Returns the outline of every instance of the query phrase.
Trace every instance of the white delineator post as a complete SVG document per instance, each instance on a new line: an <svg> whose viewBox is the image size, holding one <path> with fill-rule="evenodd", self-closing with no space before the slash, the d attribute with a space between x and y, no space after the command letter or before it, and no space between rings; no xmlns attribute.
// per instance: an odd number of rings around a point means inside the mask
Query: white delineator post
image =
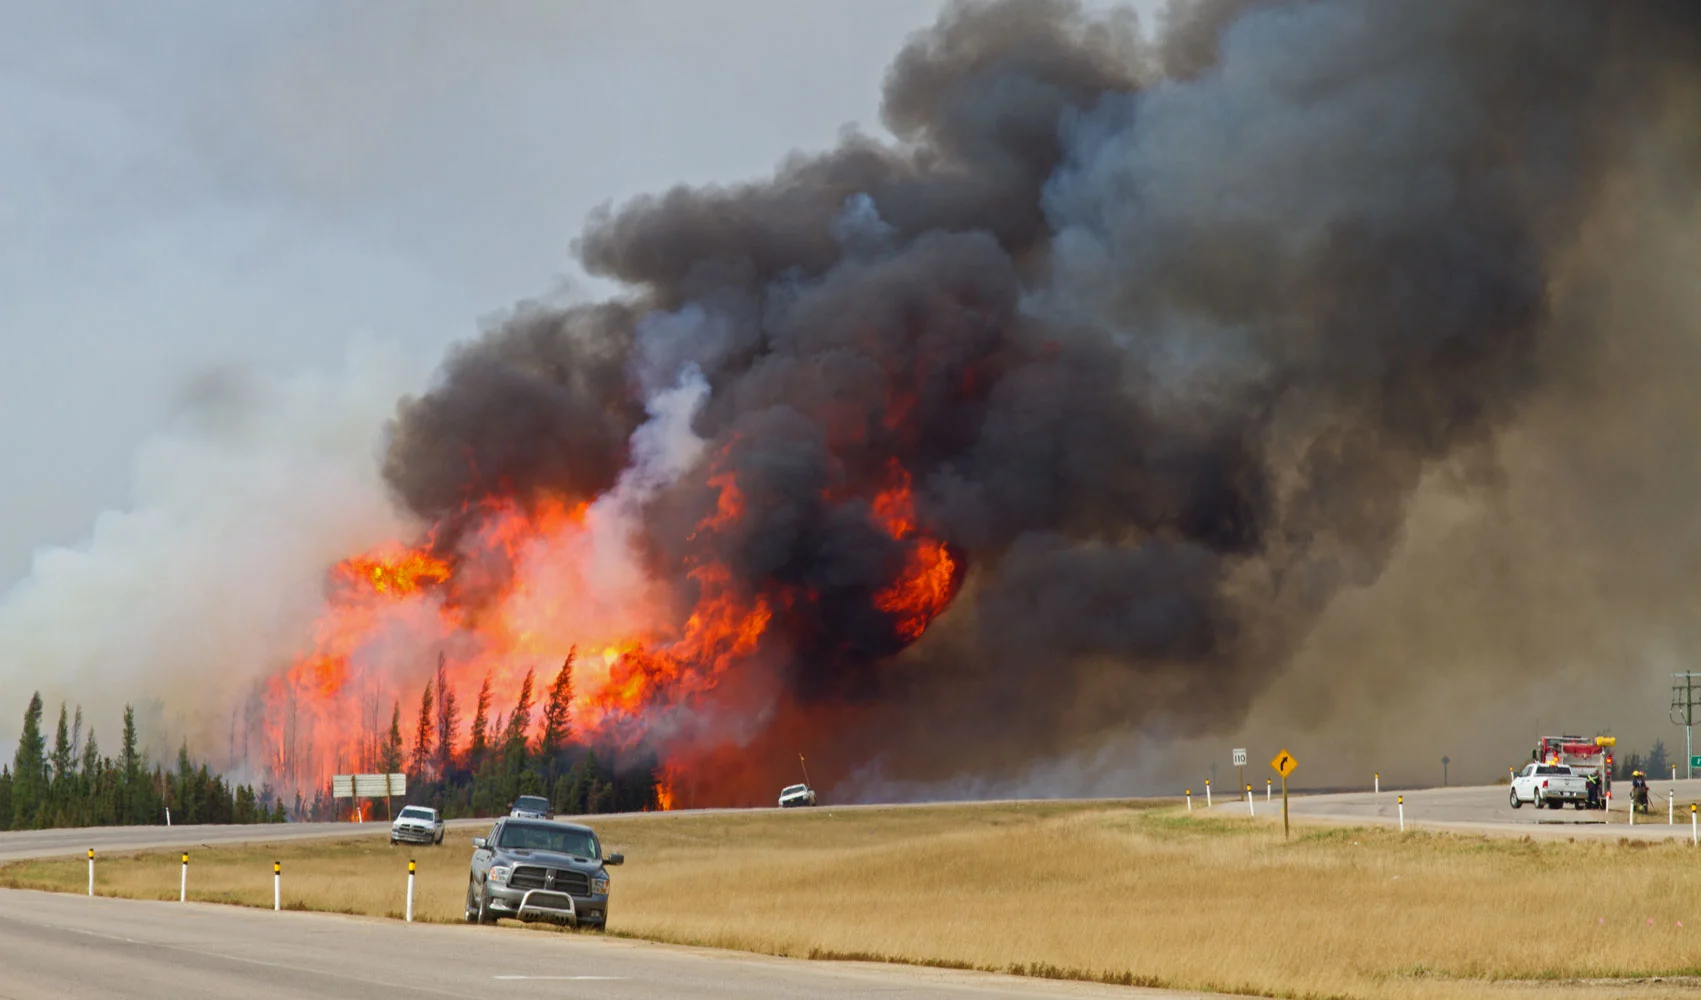
<svg viewBox="0 0 1701 1000"><path fill-rule="evenodd" d="M274 912L281 910L281 862L274 860Z"/></svg>
<svg viewBox="0 0 1701 1000"><path fill-rule="evenodd" d="M1404 820L1403 799L1403 794L1398 796L1397 801L1398 805L1399 829L1403 832L1405 828Z"/></svg>
<svg viewBox="0 0 1701 1000"><path fill-rule="evenodd" d="M1697 836L1697 805L1692 803L1691 809L1692 813L1692 846L1701 844L1701 840Z"/></svg>
<svg viewBox="0 0 1701 1000"><path fill-rule="evenodd" d="M169 828L172 824L170 810L169 806L165 806L165 812L166 824Z"/></svg>
<svg viewBox="0 0 1701 1000"><path fill-rule="evenodd" d="M1186 799L1187 811L1192 812L1191 789L1186 789Z"/></svg>
<svg viewBox="0 0 1701 1000"><path fill-rule="evenodd" d="M94 897L95 861L95 850L89 847L87 856L88 858L88 896Z"/></svg>
<svg viewBox="0 0 1701 1000"><path fill-rule="evenodd" d="M1374 772L1374 781L1373 790L1378 795L1380 790L1379 785L1379 772Z"/></svg>
<svg viewBox="0 0 1701 1000"><path fill-rule="evenodd" d="M1249 816L1255 816L1254 800L1250 784L1246 784L1245 789L1249 812Z"/></svg>
<svg viewBox="0 0 1701 1000"><path fill-rule="evenodd" d="M1271 801L1271 788L1272 780L1267 778L1266 783L1266 799L1267 803Z"/></svg>
<svg viewBox="0 0 1701 1000"><path fill-rule="evenodd" d="M405 922L412 922L413 914L414 897L416 864L414 859L410 859L408 865L408 879L405 918Z"/></svg>
<svg viewBox="0 0 1701 1000"><path fill-rule="evenodd" d="M1675 821L1674 815L1675 799L1675 791L1672 789L1668 789L1668 825L1674 825Z"/></svg>
<svg viewBox="0 0 1701 1000"><path fill-rule="evenodd" d="M186 902L186 894L187 872L189 857L188 852L183 852L181 856L182 864L180 882L180 902Z"/></svg>
<svg viewBox="0 0 1701 1000"><path fill-rule="evenodd" d="M1205 782L1205 790L1207 801L1207 808L1211 808L1212 806L1211 784L1209 778Z"/></svg>

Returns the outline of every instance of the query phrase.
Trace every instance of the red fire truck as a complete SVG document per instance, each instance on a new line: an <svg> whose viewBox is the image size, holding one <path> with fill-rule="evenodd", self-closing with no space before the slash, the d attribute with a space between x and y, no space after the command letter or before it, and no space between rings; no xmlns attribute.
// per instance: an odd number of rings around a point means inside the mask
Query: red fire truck
<svg viewBox="0 0 1701 1000"><path fill-rule="evenodd" d="M1575 773L1591 779L1591 795L1588 808L1602 808L1612 787L1613 749L1616 743L1615 737L1607 736L1586 737L1566 735L1541 737L1530 758L1540 763L1568 765Z"/></svg>

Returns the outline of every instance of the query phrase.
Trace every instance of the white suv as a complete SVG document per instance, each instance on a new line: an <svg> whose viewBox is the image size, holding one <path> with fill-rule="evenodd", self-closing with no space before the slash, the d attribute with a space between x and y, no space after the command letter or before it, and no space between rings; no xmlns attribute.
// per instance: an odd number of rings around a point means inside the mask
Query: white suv
<svg viewBox="0 0 1701 1000"><path fill-rule="evenodd" d="M444 840L445 824L435 809L411 805L403 808L393 821L390 836L391 845L403 842L440 845Z"/></svg>
<svg viewBox="0 0 1701 1000"><path fill-rule="evenodd" d="M778 805L783 808L807 806L814 806L816 802L816 793L805 784L798 784L784 788L778 799Z"/></svg>

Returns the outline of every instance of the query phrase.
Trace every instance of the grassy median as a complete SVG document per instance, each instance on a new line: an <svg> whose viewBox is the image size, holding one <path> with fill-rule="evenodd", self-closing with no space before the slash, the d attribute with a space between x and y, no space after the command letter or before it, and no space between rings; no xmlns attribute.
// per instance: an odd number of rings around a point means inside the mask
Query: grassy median
<svg viewBox="0 0 1701 1000"><path fill-rule="evenodd" d="M1445 998L1493 995L1620 996L1636 979L1635 996L1670 996L1701 986L1701 854L1686 843L1537 842L1367 828L1297 828L1291 841L1265 820L1202 818L1151 804L1036 803L612 818L595 823L609 848L626 851L629 864L614 871L611 931L627 936L802 957L895 961L1134 984L1293 997ZM382 838L190 849L192 899L270 907L272 860L283 862L285 907L400 917L409 856L419 859L416 919L461 920L471 835L463 831L442 847L390 848ZM177 899L179 864L175 852L100 859L98 892L127 897ZM0 869L0 885L84 892L87 869L75 860L13 863Z"/></svg>

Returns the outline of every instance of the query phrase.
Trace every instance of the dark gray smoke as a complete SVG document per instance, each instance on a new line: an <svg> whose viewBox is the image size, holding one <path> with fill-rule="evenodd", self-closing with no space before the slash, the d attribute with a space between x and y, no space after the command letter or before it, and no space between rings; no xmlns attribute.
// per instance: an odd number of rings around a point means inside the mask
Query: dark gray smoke
<svg viewBox="0 0 1701 1000"><path fill-rule="evenodd" d="M1333 597L1377 581L1400 538L1413 492L1436 463L1484 453L1558 371L1586 367L1608 329L1554 318L1553 297L1628 150L1655 157L1693 198L1696 142L1673 132L1670 103L1695 89L1701 9L1691 3L1175 2L1157 44L1146 43L1127 14L1091 15L1069 0L956 2L900 52L887 77L883 115L896 143L855 135L830 152L795 157L762 183L671 191L598 214L578 246L586 268L631 287L620 304L519 313L452 357L437 388L401 407L385 474L410 509L439 520L484 495L592 497L614 483L647 398L695 365L712 390L696 425L711 457L649 504L643 548L654 572L689 592L688 568L711 560L730 567L744 595L786 595L771 632L794 715L842 722L819 739L841 770L894 750L891 767L907 776L1000 770L1157 717L1195 728L1230 724L1276 677ZM913 481L922 531L947 542L966 574L954 607L913 647L872 598L903 571L903 548L878 526L869 506L900 466ZM727 531L699 532L730 472L747 510Z"/></svg>

